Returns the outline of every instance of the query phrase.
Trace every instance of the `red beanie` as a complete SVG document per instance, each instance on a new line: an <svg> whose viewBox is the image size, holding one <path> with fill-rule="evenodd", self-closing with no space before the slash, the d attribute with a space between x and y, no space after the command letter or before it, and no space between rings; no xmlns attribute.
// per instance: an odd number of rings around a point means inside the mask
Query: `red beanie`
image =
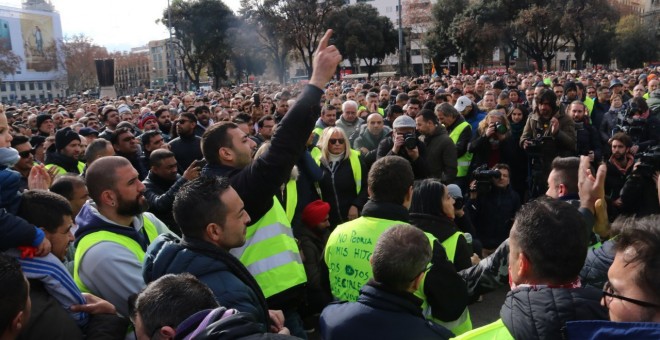
<svg viewBox="0 0 660 340"><path fill-rule="evenodd" d="M308 204L304 209L302 213L302 219L303 223L307 226L315 226L319 224L325 220L330 210L330 204L321 200L317 200Z"/></svg>

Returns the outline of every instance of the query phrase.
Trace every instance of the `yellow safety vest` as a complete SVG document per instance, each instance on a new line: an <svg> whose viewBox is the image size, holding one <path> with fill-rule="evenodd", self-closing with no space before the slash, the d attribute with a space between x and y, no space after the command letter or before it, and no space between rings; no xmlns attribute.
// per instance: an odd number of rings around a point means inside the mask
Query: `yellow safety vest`
<svg viewBox="0 0 660 340"><path fill-rule="evenodd" d="M298 194L297 193L297 185L296 180L290 179L285 188L286 192L286 213L288 221L291 223L295 214L297 203Z"/></svg>
<svg viewBox="0 0 660 340"><path fill-rule="evenodd" d="M307 280L299 250L293 235L291 226L284 209L276 197L273 197L273 206L262 218L248 227L246 233L246 243L241 247L232 249L230 253L240 260L256 280L267 298L299 285L304 284Z"/></svg>
<svg viewBox="0 0 660 340"><path fill-rule="evenodd" d="M87 251L95 245L101 242L114 242L126 248L133 253L139 262L143 261L145 254L145 252L137 242L128 236L122 235L108 231L102 231L102 230L84 236L79 242L75 252L74 261L74 281L78 287L82 292L91 292L87 286L82 281L79 274L80 267L79 267ZM150 244L158 235L158 231L153 223L143 214L143 226Z"/></svg>
<svg viewBox="0 0 660 340"><path fill-rule="evenodd" d="M583 102L583 104L587 107L588 111L586 114L590 117L593 110L594 102L595 101L591 98L587 96Z"/></svg>
<svg viewBox="0 0 660 340"><path fill-rule="evenodd" d="M360 289L373 276L370 261L376 242L382 233L393 226L407 223L399 221L382 219L362 216L354 220L339 225L330 235L324 251L324 259L328 267L330 283L332 294L340 300L347 301L357 301ZM430 234L426 233L432 246L436 238ZM424 293L420 291L419 297L425 299Z"/></svg>
<svg viewBox="0 0 660 340"><path fill-rule="evenodd" d="M467 152L457 159L457 177L463 177L467 176L471 160L472 160L473 154L469 152ZM461 134L466 127L470 126L469 122L464 121L455 128L453 130L450 135L450 137L453 141L456 144Z"/></svg>
<svg viewBox="0 0 660 340"><path fill-rule="evenodd" d="M314 127L313 133L319 136L320 137L322 136L324 129L325 128L320 127L316 127L315 129Z"/></svg>
<svg viewBox="0 0 660 340"><path fill-rule="evenodd" d="M431 307L425 301L422 306L425 317L440 325L451 330L455 334L462 334L473 329L469 311L467 306L462 314L457 320L446 322L433 318L431 313L432 313ZM463 234L458 231L441 243L446 252L448 259L453 263L455 262L455 258L458 239Z"/></svg>
<svg viewBox="0 0 660 340"><path fill-rule="evenodd" d="M377 110L380 115L384 117L385 116L385 112L383 108L378 107L378 109ZM364 106L359 106L358 109L358 111L362 110L366 110L368 109Z"/></svg>
<svg viewBox="0 0 660 340"><path fill-rule="evenodd" d="M321 155L321 149L315 146L311 149L310 153L312 157L312 158L316 160L317 158L320 159Z"/></svg>
<svg viewBox="0 0 660 340"><path fill-rule="evenodd" d="M349 159L355 183L356 193L359 195L361 191L362 177L361 167L360 160L360 152L352 149L350 149ZM320 163L322 154L321 154L320 149L318 153L312 153L312 156L316 162L316 164L320 166Z"/></svg>
<svg viewBox="0 0 660 340"><path fill-rule="evenodd" d="M44 166L46 169L50 169L54 167L57 168L56 175L62 175L67 173L67 171L63 168L55 164L48 164ZM79 172L79 174L82 174L84 170L85 164L85 163L78 161L77 165L77 169Z"/></svg>
<svg viewBox="0 0 660 340"><path fill-rule="evenodd" d="M513 340L514 338L506 327L503 323L501 319L500 319L492 323L476 329L469 331L451 339L458 339L489 340Z"/></svg>

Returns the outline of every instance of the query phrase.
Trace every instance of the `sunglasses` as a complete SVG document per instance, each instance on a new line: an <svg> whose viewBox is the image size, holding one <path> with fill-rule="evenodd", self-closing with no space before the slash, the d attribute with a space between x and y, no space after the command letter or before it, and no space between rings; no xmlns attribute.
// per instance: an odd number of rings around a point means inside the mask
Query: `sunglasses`
<svg viewBox="0 0 660 340"><path fill-rule="evenodd" d="M22 158L27 158L31 155L34 155L35 153L35 151L33 150L28 150L20 152L19 151L19 156Z"/></svg>
<svg viewBox="0 0 660 340"><path fill-rule="evenodd" d="M338 144L336 143L343 145L344 143L344 139L335 139L331 138L330 140L329 138L329 143L332 144Z"/></svg>

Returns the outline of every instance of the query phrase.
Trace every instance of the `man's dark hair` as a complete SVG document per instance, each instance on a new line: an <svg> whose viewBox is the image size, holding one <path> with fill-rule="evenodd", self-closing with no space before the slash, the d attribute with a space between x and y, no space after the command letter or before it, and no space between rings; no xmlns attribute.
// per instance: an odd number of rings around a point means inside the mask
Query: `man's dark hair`
<svg viewBox="0 0 660 340"><path fill-rule="evenodd" d="M222 147L232 148L233 144L232 139L228 132L229 129L235 129L239 127L235 124L230 122L224 122L222 123L213 125L206 130L202 136L201 145L202 153L209 164L221 164L221 162L217 151Z"/></svg>
<svg viewBox="0 0 660 340"><path fill-rule="evenodd" d="M368 175L368 185L371 192L371 200L378 202L384 202L397 204L401 205L410 188L413 184L414 180L414 176L412 168L409 162L404 158L397 156L386 156L376 161L371 168Z"/></svg>
<svg viewBox="0 0 660 340"><path fill-rule="evenodd" d="M618 132L612 136L610 140L613 141L618 141L622 143L627 148L629 148L633 146L633 142L630 136L623 132Z"/></svg>
<svg viewBox="0 0 660 340"><path fill-rule="evenodd" d="M211 111L210 110L207 106L203 105L199 106L197 106L194 111L195 116L197 116L202 113L205 112L209 113L209 115Z"/></svg>
<svg viewBox="0 0 660 340"><path fill-rule="evenodd" d="M644 291L649 293L653 298L653 303L660 303L660 292L657 287L660 287L660 272L656 269L660 268L660 215L650 215L643 217L634 217L620 218L615 221L613 228L620 230L619 235L614 240L615 250L618 252L625 252L623 259L626 264L637 263L640 265L638 273L634 280ZM626 250L631 247L635 250L628 252Z"/></svg>
<svg viewBox="0 0 660 340"><path fill-rule="evenodd" d="M432 121L435 125L439 125L438 119L433 110L430 110L424 109L419 111L416 115L416 117L422 117L422 119L426 122Z"/></svg>
<svg viewBox="0 0 660 340"><path fill-rule="evenodd" d="M188 112L183 112L178 116L180 117L184 117L189 120L195 123L196 125L197 121L197 118L195 114Z"/></svg>
<svg viewBox="0 0 660 340"><path fill-rule="evenodd" d="M117 177L116 169L126 166L132 166L128 159L118 156L110 156L106 157L103 157L97 160L87 169L86 176L86 183L89 193L90 198L96 203L99 204L101 195L105 190L114 190L116 185Z"/></svg>
<svg viewBox="0 0 660 340"><path fill-rule="evenodd" d="M329 105L324 105L322 106L321 115L323 115L327 112L325 111L337 111L337 107L336 107L332 105L328 104Z"/></svg>
<svg viewBox="0 0 660 340"><path fill-rule="evenodd" d="M435 107L435 108L434 112L442 112L444 117L456 118L460 116L460 114L450 103L446 102L443 103L439 104Z"/></svg>
<svg viewBox="0 0 660 340"><path fill-rule="evenodd" d="M537 97L536 95L535 100L538 105L539 104L546 102L551 106L553 113L557 111L558 110L557 101L557 97L555 93L551 90L547 89L542 91L541 92ZM537 109L538 111L538 106Z"/></svg>
<svg viewBox="0 0 660 340"><path fill-rule="evenodd" d="M85 158L87 162L87 166L89 167L91 163L97 159L101 153L105 151L110 143L108 140L101 138L97 138L89 144L85 151Z"/></svg>
<svg viewBox="0 0 660 340"><path fill-rule="evenodd" d="M379 238L375 246L374 252L371 258L373 274L374 280L398 291L406 291L410 286L412 281L425 270L432 257L432 249L427 236L418 228L408 225L397 225L383 232Z"/></svg>
<svg viewBox="0 0 660 340"><path fill-rule="evenodd" d="M397 95L395 101L398 102L407 102L410 98L407 93L400 93L398 94Z"/></svg>
<svg viewBox="0 0 660 340"><path fill-rule="evenodd" d="M511 237L517 244L532 264L532 271L536 278L545 281L549 284L561 284L574 281L578 276L585 260L589 241L586 223L577 209L568 203L560 200L543 197L523 205L515 217L514 228Z"/></svg>
<svg viewBox="0 0 660 340"><path fill-rule="evenodd" d="M49 190L64 197L65 198L70 201L74 198L73 196L76 189L82 187L86 185L84 179L77 175L65 174L57 177L51 186Z"/></svg>
<svg viewBox="0 0 660 340"><path fill-rule="evenodd" d="M51 233L56 232L59 226L61 226L64 220L64 216L69 216L73 217L73 213L69 201L62 196L52 192L41 190L31 190L23 193L21 202L19 206L17 216L21 217L31 224L42 228Z"/></svg>
<svg viewBox="0 0 660 340"><path fill-rule="evenodd" d="M140 140L143 147L144 149L146 146L146 145L150 144L152 138L161 134L156 130L148 130L150 131L146 131L140 136Z"/></svg>
<svg viewBox="0 0 660 340"><path fill-rule="evenodd" d="M5 332L19 312L25 309L28 295L28 284L21 269L19 262L14 258L6 254L0 253L0 287L3 287L0 290L0 334Z"/></svg>
<svg viewBox="0 0 660 340"><path fill-rule="evenodd" d="M220 197L230 186L229 180L225 177L211 176L200 176L200 177L183 185L176 195L173 206L173 212L175 220L180 227L183 236L201 239L208 224L213 223L225 224L227 210L225 204L221 201Z"/></svg>
<svg viewBox="0 0 660 340"><path fill-rule="evenodd" d="M510 166L508 164L504 163L497 163L491 168L494 170L506 170L510 172Z"/></svg>
<svg viewBox="0 0 660 340"><path fill-rule="evenodd" d="M175 328L190 316L200 311L208 309L214 309L219 306L211 289L205 284L189 273L177 274L167 274L152 282L139 294L135 302L135 313L140 316L144 328L150 336L162 327L167 326Z"/></svg>
<svg viewBox="0 0 660 340"><path fill-rule="evenodd" d="M410 98L408 102L408 104L416 105L421 106L422 103L421 102L418 98Z"/></svg>
<svg viewBox="0 0 660 340"><path fill-rule="evenodd" d="M160 166L162 161L165 159L172 158L170 157L175 157L175 155L172 151L164 149L157 149L152 152L149 157L149 163L150 167L156 167Z"/></svg>
<svg viewBox="0 0 660 340"><path fill-rule="evenodd" d="M14 148L19 145L30 142L29 141L29 138L25 136L21 135L15 135L12 140L11 143L11 147Z"/></svg>
<svg viewBox="0 0 660 340"><path fill-rule="evenodd" d="M168 112L170 110L165 107L160 107L162 108L157 109L154 114L158 119L163 113Z"/></svg>
<svg viewBox="0 0 660 340"><path fill-rule="evenodd" d="M265 115L259 119L257 123L258 127L259 128L263 128L265 120L266 121L274 121L274 119L272 115Z"/></svg>
<svg viewBox="0 0 660 340"><path fill-rule="evenodd" d="M119 142L119 137L124 134L127 133L131 133L133 132L130 128L126 127L122 127L117 129L111 134L110 139L110 143L111 141L112 145L117 145Z"/></svg>
<svg viewBox="0 0 660 340"><path fill-rule="evenodd" d="M551 166L552 170L555 170L555 182L558 184L564 184L569 194L578 194L578 178L580 159L577 157L556 157L552 162Z"/></svg>

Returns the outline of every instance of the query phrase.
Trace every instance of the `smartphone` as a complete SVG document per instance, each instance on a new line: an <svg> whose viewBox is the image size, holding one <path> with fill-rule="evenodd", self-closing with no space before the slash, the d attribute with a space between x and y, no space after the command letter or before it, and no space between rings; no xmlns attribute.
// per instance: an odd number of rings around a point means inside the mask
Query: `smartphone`
<svg viewBox="0 0 660 340"><path fill-rule="evenodd" d="M194 162L195 166L202 168L207 165L207 161L204 159L200 159L202 160L195 160Z"/></svg>

